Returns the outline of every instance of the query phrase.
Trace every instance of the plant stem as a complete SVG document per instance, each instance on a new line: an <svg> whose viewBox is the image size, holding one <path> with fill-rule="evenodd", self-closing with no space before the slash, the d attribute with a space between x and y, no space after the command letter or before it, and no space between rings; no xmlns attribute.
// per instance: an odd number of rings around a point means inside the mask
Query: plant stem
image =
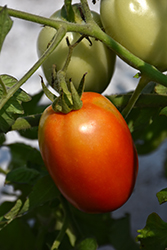
<svg viewBox="0 0 167 250"><path fill-rule="evenodd" d="M83 9L85 19L87 23L91 23L93 20L90 9L89 10L89 6L87 0L81 0L81 2Z"/></svg>
<svg viewBox="0 0 167 250"><path fill-rule="evenodd" d="M63 25L67 30L69 32L76 32L84 34L88 36L92 36L101 41L107 46L111 49L122 59L128 64L138 70L144 75L145 75L153 81L157 82L167 87L167 76L163 74L153 66L145 62L131 53L121 45L114 40L99 28L99 26L94 23L84 24L79 24L57 20L55 20L24 12L12 9L8 9L8 12L11 16L37 23L50 26L57 29ZM90 20L90 13L88 10L87 1L85 0L81 0L85 13L87 19ZM0 6L0 11L3 7Z"/></svg>
<svg viewBox="0 0 167 250"><path fill-rule="evenodd" d="M63 239L69 224L68 217L66 213L65 214L65 215L62 227L51 248L51 250L55 250L59 248L59 246L61 243Z"/></svg>
<svg viewBox="0 0 167 250"><path fill-rule="evenodd" d="M142 76L140 79L138 84L129 101L126 107L123 109L122 114L124 117L125 118L127 117L134 106L140 95L145 86L147 85L150 80L150 79L145 76Z"/></svg>
<svg viewBox="0 0 167 250"><path fill-rule="evenodd" d="M72 230L73 230L76 237L78 238L82 238L83 236L82 232L81 232L80 228L77 223L76 220L75 220L70 208L69 205L68 201L61 195L61 202L63 206L65 213L66 213L69 220L69 223L72 228Z"/></svg>
<svg viewBox="0 0 167 250"><path fill-rule="evenodd" d="M4 105L23 84L30 78L33 74L42 64L45 60L54 50L66 34L66 30L64 26L61 26L57 32L56 35L53 40L50 46L49 47L41 57L33 66L16 84L8 90L7 95L6 95L1 99L0 104L0 110Z"/></svg>

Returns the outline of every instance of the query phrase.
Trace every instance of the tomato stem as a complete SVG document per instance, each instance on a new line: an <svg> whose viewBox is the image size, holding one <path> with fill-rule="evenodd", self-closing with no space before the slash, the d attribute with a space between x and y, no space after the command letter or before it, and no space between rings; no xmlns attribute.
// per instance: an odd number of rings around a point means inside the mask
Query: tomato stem
<svg viewBox="0 0 167 250"><path fill-rule="evenodd" d="M58 249L58 248L61 243L63 239L67 229L68 229L69 223L68 214L67 216L66 210L64 211L65 213L63 224L61 229L55 240L52 245L51 250L53 250Z"/></svg>
<svg viewBox="0 0 167 250"><path fill-rule="evenodd" d="M82 234L81 230L74 217L74 215L70 207L69 203L64 196L61 195L61 203L63 207L64 211L66 214L68 218L69 225L72 229L73 233L75 234L76 238L82 238L83 236L83 232Z"/></svg>
<svg viewBox="0 0 167 250"><path fill-rule="evenodd" d="M77 91L72 82L72 79L69 79L69 88L68 88L66 80L66 73L71 60L73 50L85 37L85 35L82 35L75 43L71 45L68 39L68 37L66 38L68 47L69 47L69 52L63 68L57 72L52 74L56 77L52 81L53 85L56 90L61 95L53 101L54 100L51 99L53 102L52 107L55 112L61 112L66 114L70 112L72 110L77 110L81 108L82 104L81 97L84 90L84 84L85 74L83 77L80 82L78 90ZM46 91L46 95L47 93L49 91ZM54 69L55 71L55 66Z"/></svg>
<svg viewBox="0 0 167 250"><path fill-rule="evenodd" d="M82 5L82 6L85 19L86 23L89 23L94 22L92 17L91 13L87 0L82 0L80 1Z"/></svg>
<svg viewBox="0 0 167 250"><path fill-rule="evenodd" d="M71 60L72 54L74 49L85 37L85 35L81 35L81 36L74 44L70 44L70 42L68 38L68 36L66 39L69 50L67 58L65 63L62 69L62 71L66 72L68 67Z"/></svg>
<svg viewBox="0 0 167 250"><path fill-rule="evenodd" d="M66 34L66 30L64 26L61 26L59 30L57 31L56 35L53 40L51 44L47 50L44 53L41 57L30 69L18 82L14 85L10 89L5 96L3 96L0 102L0 110L4 105L13 95L25 82L29 79L42 64L45 60L54 50Z"/></svg>
<svg viewBox="0 0 167 250"><path fill-rule="evenodd" d="M122 114L125 117L123 118L127 118L127 117L131 111L139 97L141 93L145 86L149 83L150 79L150 78L147 77L143 75L143 77L142 75L137 86L130 99L126 107L123 109Z"/></svg>
<svg viewBox="0 0 167 250"><path fill-rule="evenodd" d="M103 32L97 24L92 21L90 22L91 18L90 17L90 13L88 10L88 5L86 0L81 0L82 5L84 10L85 17L87 21L87 23L89 19L89 24L77 24L75 23L58 20L53 20L53 19L40 16L17 10L8 8L8 14L14 17L33 22L45 25L58 29L63 26L69 32L76 32L84 34L88 36L95 37L95 38L100 40L101 41L111 49L123 60L128 64L136 69L138 69L143 74L147 75L151 80L161 84L167 87L167 76L158 70L153 66L145 62L131 53L125 48L114 40L104 32ZM2 8L4 7L0 6L0 10L4 9Z"/></svg>

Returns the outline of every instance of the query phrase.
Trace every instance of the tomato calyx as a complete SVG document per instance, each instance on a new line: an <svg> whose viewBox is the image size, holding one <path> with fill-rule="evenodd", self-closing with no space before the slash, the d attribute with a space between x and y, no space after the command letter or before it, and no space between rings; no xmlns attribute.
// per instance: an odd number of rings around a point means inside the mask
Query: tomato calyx
<svg viewBox="0 0 167 250"><path fill-rule="evenodd" d="M63 6L61 10L61 17L67 21L77 23L82 23L84 21L85 23L85 17L82 9L82 5L78 3L77 4L73 4L72 6L71 1L66 0L64 5Z"/></svg>
<svg viewBox="0 0 167 250"><path fill-rule="evenodd" d="M55 99L52 105L53 110L57 112L66 113L68 113L73 110L77 110L81 108L82 107L82 103L81 98L84 88L84 84L85 74L81 80L80 84L78 89L76 89L71 79L69 79L69 83L68 84L66 83L64 71L59 71L57 75L59 92L60 96Z"/></svg>
<svg viewBox="0 0 167 250"><path fill-rule="evenodd" d="M45 94L52 102L52 107L55 112L60 112L66 114L73 110L79 110L82 106L82 104L81 97L84 90L84 84L86 73L83 76L80 82L78 89L76 89L71 79L69 79L69 83L67 84L65 77L65 72L61 70L57 72L57 91L59 94L59 96L54 95L46 86L43 81L43 79L41 76L41 83Z"/></svg>
<svg viewBox="0 0 167 250"><path fill-rule="evenodd" d="M46 86L43 81L43 79L41 76L41 83L45 94L53 103L52 102L52 107L55 112L59 112L67 114L68 113L73 110L77 110L81 108L82 104L81 97L84 90L85 84L85 77L87 73L84 74L77 89L75 87L72 81L72 79L69 79L67 83L66 74L66 73L68 66L69 65L73 50L77 45L84 37L85 36L81 36L78 40L78 41L71 45L67 37L67 44L69 48L69 52L65 63L62 69L57 72L56 69L56 65L53 65L52 72L52 85L53 89L57 91L59 95L59 96L54 95Z"/></svg>

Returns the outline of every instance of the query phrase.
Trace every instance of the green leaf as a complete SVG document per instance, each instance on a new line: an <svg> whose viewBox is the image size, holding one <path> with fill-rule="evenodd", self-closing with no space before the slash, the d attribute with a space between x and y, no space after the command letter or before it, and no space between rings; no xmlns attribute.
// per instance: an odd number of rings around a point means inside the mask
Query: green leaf
<svg viewBox="0 0 167 250"><path fill-rule="evenodd" d="M25 124L30 121L29 127L28 129L24 129L18 130L18 133L23 137L34 140L38 138L38 126L41 114L49 104L50 103L42 104L41 105L40 101L43 95L43 91L40 91L40 92L36 94L31 97L31 101L22 103L22 106L24 110L24 117L19 117L15 122L12 127L12 129L15 129L16 126L18 126L18 122L22 124L23 127L27 125ZM39 118L39 119L36 118L40 117ZM34 119L34 123L33 121Z"/></svg>
<svg viewBox="0 0 167 250"><path fill-rule="evenodd" d="M151 213L153 214L150 214L147 220L146 225L143 229L137 231L140 233L137 237L137 240L140 241L141 247L141 249L148 250L165 250L167 247L167 223L166 223L155 213Z"/></svg>
<svg viewBox="0 0 167 250"><path fill-rule="evenodd" d="M135 104L134 108L159 108L167 106L167 96L163 95L159 95L155 93L142 93L139 98ZM124 109L132 95L132 92L128 92L130 93L123 94L106 96L120 111Z"/></svg>
<svg viewBox="0 0 167 250"><path fill-rule="evenodd" d="M160 204L162 204L166 202L167 202L167 188L163 189L155 195L157 196L157 197Z"/></svg>
<svg viewBox="0 0 167 250"><path fill-rule="evenodd" d="M38 180L36 184L34 186L31 193L30 193L21 210L19 214L21 215L28 211L29 211L47 202L59 197L59 193L60 194L55 184L51 178L50 175L47 175Z"/></svg>
<svg viewBox="0 0 167 250"><path fill-rule="evenodd" d="M12 143L14 144L9 144L8 147L10 150L11 155L11 159L10 163L8 167L9 169L13 169L21 167L26 167L35 169L38 171L43 173L44 171L46 172L45 166L40 153L37 149L29 145L27 145L23 143Z"/></svg>
<svg viewBox="0 0 167 250"><path fill-rule="evenodd" d="M0 230L2 229L10 223L16 218L18 214L20 209L21 209L22 205L22 202L19 198L15 203L14 205L9 212L8 212L3 216L0 217Z"/></svg>
<svg viewBox="0 0 167 250"><path fill-rule="evenodd" d="M29 115L42 113L44 110L49 104L49 101L48 104L42 104L40 103L41 99L44 94L43 90L42 92L41 90L40 92L32 96L31 97L31 101L27 102L23 102L22 104L25 114L24 112L24 116L29 116Z"/></svg>
<svg viewBox="0 0 167 250"><path fill-rule="evenodd" d="M17 216L20 209L22 205L22 201L19 199L18 199L15 204L13 208L12 206L12 209L3 217L6 219L10 221L11 221Z"/></svg>
<svg viewBox="0 0 167 250"><path fill-rule="evenodd" d="M72 0L65 0L65 4L62 8L61 13L61 15L65 18L70 22L74 22L75 20L75 16L72 6Z"/></svg>
<svg viewBox="0 0 167 250"><path fill-rule="evenodd" d="M160 115L164 115L167 116L167 107L166 107L162 109L160 113Z"/></svg>
<svg viewBox="0 0 167 250"><path fill-rule="evenodd" d="M27 184L31 184L29 185L35 184L33 183L37 181L36 180L40 177L40 173L36 170L34 169L30 169L26 167L20 167L22 168L18 168L11 171L7 174L5 183L8 184L16 183Z"/></svg>
<svg viewBox="0 0 167 250"><path fill-rule="evenodd" d="M13 205L13 202L7 202L9 201L2 203L0 206L0 217L5 216L3 215L7 214L8 211L12 209Z"/></svg>
<svg viewBox="0 0 167 250"><path fill-rule="evenodd" d="M89 250L96 250L98 246L96 240L93 238L87 238L85 239L78 244L75 248L75 250L86 250L84 249Z"/></svg>
<svg viewBox="0 0 167 250"><path fill-rule="evenodd" d="M163 141L167 138L167 117L165 116L159 116L158 114L152 117L153 119L152 123L147 126L143 127L143 128L140 132L138 131L132 133L133 137L136 142L136 147L139 155L140 154L147 154L155 150L159 146L160 146Z"/></svg>
<svg viewBox="0 0 167 250"><path fill-rule="evenodd" d="M27 102L31 100L30 96L25 92L22 90L20 89L15 92L15 93L5 104L0 111L0 132L2 132L6 133L11 127L15 121L18 116L24 114L24 111L22 107L22 102ZM6 75L2 75L1 74L0 79L3 83L5 86L8 93L9 93L10 89L13 86L17 83L17 80L14 78L10 76ZM5 98L4 93L4 89L1 84L0 87L0 99L3 98Z"/></svg>
<svg viewBox="0 0 167 250"><path fill-rule="evenodd" d="M155 87L155 91L157 94L167 96L167 87L163 86L164 85L157 84Z"/></svg>
<svg viewBox="0 0 167 250"><path fill-rule="evenodd" d="M34 186L32 190L28 195L27 199L25 200L24 196L22 201L21 197L14 203L6 203L6 204L2 206L1 204L0 209L0 230L2 229L10 223L15 219L24 215L25 215L25 213L29 212L35 208L39 207L49 201L55 200L55 199L59 197L59 192L56 186L50 176L51 175L46 175L38 180Z"/></svg>
<svg viewBox="0 0 167 250"><path fill-rule="evenodd" d="M4 40L6 36L10 30L12 26L13 22L9 16L7 10L7 9L5 6L0 12L0 51L1 51Z"/></svg>

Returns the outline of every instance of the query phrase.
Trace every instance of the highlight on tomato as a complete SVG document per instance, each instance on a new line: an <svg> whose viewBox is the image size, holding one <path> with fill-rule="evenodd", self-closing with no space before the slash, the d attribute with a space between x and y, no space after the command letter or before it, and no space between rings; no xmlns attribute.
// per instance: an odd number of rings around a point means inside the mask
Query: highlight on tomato
<svg viewBox="0 0 167 250"><path fill-rule="evenodd" d="M87 72L87 76L85 80L85 91L90 91L102 93L106 89L110 82L114 72L115 64L115 60L116 56L114 52L109 49L101 42L93 38L89 37L89 39L85 38L74 48L70 63L68 67L66 75L67 79L71 78L76 88L78 87L81 77ZM67 45L66 38L68 37L70 44L74 44L82 35L74 32L68 32L63 39L54 51L43 64L42 66L44 74L48 82L51 84L52 78L52 66L56 64L57 71L63 68L64 63L67 57L69 49ZM45 52L51 42L57 31L51 27L45 26L41 31L38 38L37 45L37 49L39 57ZM80 13L81 9L80 5L78 4L72 6L75 13L75 22L77 23L84 24L85 22L81 17L82 13ZM66 16L64 14L63 9L62 9L55 12L51 17L51 19L60 20L66 20ZM102 26L99 13L92 11L92 16L98 25L102 28Z"/></svg>
<svg viewBox="0 0 167 250"><path fill-rule="evenodd" d="M38 136L40 151L45 164L50 174L58 188L65 198L74 206L80 210L89 213L100 213L109 212L117 209L125 203L133 192L138 170L138 156L128 127L124 119L121 114L113 104L105 97L97 93L89 92L82 93L82 99L83 106L78 110L72 111L66 114L55 112L50 105L43 113L39 125Z"/></svg>

